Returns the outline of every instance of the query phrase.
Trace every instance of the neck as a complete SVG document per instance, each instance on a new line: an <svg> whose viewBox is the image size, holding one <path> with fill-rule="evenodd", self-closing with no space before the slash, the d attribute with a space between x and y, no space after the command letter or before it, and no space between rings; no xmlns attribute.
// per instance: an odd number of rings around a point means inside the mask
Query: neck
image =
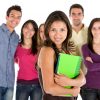
<svg viewBox="0 0 100 100"><path fill-rule="evenodd" d="M23 47L27 48L31 48L32 44L32 40L30 39L24 39L24 42Z"/></svg>
<svg viewBox="0 0 100 100"><path fill-rule="evenodd" d="M72 28L78 33L84 26L84 24L79 24L78 26L72 25Z"/></svg>
<svg viewBox="0 0 100 100"><path fill-rule="evenodd" d="M60 50L62 49L62 46L61 45L57 45L57 49Z"/></svg>
<svg viewBox="0 0 100 100"><path fill-rule="evenodd" d="M62 46L57 46L57 49L60 51L58 52L65 53L65 51Z"/></svg>
<svg viewBox="0 0 100 100"><path fill-rule="evenodd" d="M14 28L10 27L8 23L6 25L10 32L12 33L14 30Z"/></svg>

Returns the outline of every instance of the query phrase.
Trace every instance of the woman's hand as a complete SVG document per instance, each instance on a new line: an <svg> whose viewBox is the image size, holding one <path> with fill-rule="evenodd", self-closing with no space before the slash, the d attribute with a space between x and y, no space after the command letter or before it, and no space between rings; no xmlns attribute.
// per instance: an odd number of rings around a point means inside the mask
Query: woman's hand
<svg viewBox="0 0 100 100"><path fill-rule="evenodd" d="M64 75L59 74L58 76L56 73L54 78L56 83L61 86L70 86L70 83L71 79Z"/></svg>
<svg viewBox="0 0 100 100"><path fill-rule="evenodd" d="M72 90L72 94L74 97L78 96L78 95L80 92L80 87L73 87Z"/></svg>
<svg viewBox="0 0 100 100"><path fill-rule="evenodd" d="M86 60L92 63L93 63L92 58L88 56L87 58L86 56Z"/></svg>
<svg viewBox="0 0 100 100"><path fill-rule="evenodd" d="M68 78L67 76L59 74L58 76L56 73L54 79L57 84L61 86L74 86L79 87L83 86L86 82L86 81L85 77L82 71L80 69L80 73L79 76L78 76L74 79Z"/></svg>

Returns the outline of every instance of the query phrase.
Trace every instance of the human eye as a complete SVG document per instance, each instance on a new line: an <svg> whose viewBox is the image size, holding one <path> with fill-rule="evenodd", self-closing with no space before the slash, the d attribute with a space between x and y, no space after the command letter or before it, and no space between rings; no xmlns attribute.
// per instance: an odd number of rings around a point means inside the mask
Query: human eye
<svg viewBox="0 0 100 100"><path fill-rule="evenodd" d="M64 29L63 27L61 30L62 32L66 30Z"/></svg>
<svg viewBox="0 0 100 100"><path fill-rule="evenodd" d="M14 15L10 15L10 17L14 18Z"/></svg>
<svg viewBox="0 0 100 100"><path fill-rule="evenodd" d="M16 16L12 13L10 13L9 16L10 17L14 18Z"/></svg>
<svg viewBox="0 0 100 100"><path fill-rule="evenodd" d="M53 28L49 31L54 32L57 30Z"/></svg>
<svg viewBox="0 0 100 100"><path fill-rule="evenodd" d="M78 16L81 16L82 14L83 13L78 13Z"/></svg>
<svg viewBox="0 0 100 100"><path fill-rule="evenodd" d="M94 27L92 27L93 32L95 30L97 29Z"/></svg>
<svg viewBox="0 0 100 100"><path fill-rule="evenodd" d="M17 19L21 19L21 16L18 16Z"/></svg>
<svg viewBox="0 0 100 100"><path fill-rule="evenodd" d="M72 12L72 16L75 16L77 14L73 13Z"/></svg>
<svg viewBox="0 0 100 100"><path fill-rule="evenodd" d="M63 32L67 31L67 29L65 28L61 28L60 31Z"/></svg>

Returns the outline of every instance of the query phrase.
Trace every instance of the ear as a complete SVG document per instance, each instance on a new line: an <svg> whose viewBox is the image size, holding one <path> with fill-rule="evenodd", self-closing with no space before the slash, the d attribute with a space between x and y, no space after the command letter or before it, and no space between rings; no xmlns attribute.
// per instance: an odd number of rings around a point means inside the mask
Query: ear
<svg viewBox="0 0 100 100"><path fill-rule="evenodd" d="M8 16L6 16L6 21L8 18Z"/></svg>

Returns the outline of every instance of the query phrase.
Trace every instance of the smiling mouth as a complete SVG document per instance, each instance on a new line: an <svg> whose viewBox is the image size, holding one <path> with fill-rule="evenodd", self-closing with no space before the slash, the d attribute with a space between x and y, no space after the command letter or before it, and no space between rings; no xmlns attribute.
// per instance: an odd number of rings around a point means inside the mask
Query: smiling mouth
<svg viewBox="0 0 100 100"><path fill-rule="evenodd" d="M58 42L62 39L55 39L56 42Z"/></svg>

